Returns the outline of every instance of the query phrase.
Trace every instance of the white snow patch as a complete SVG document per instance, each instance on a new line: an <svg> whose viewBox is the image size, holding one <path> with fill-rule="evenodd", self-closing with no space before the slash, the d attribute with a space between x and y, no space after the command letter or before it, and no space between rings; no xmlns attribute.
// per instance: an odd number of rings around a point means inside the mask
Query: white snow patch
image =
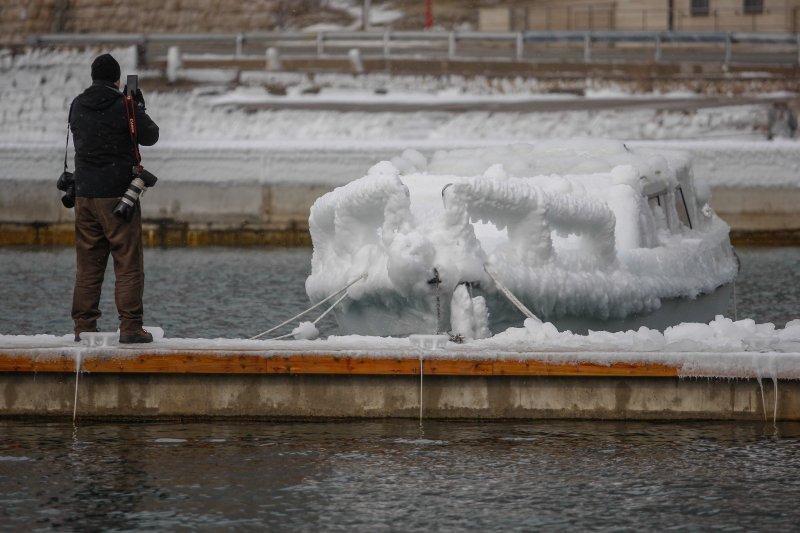
<svg viewBox="0 0 800 533"><path fill-rule="evenodd" d="M319 335L319 331L313 323L308 321L305 321L300 323L297 327L292 330L291 335L297 340L311 340L316 339Z"/></svg>
<svg viewBox="0 0 800 533"><path fill-rule="evenodd" d="M332 73L310 75L294 73L244 72L241 79L251 84L286 84L290 93L286 96L269 95L261 86L230 89L224 85L231 81L231 71L209 69L184 72L190 79L216 84L187 91L147 92L148 111L161 128L160 145L172 143L223 142L227 144L247 142L274 143L321 141L358 147L365 143L406 141L406 146L445 145L467 141L500 142L582 136L633 139L714 139L765 140L767 104L759 104L699 109L695 111L649 109L645 108L538 112L470 111L459 113L425 111L426 104L481 104L568 100L581 98L569 93L548 94L539 80L518 78L502 79L455 76L394 76L379 74L354 76ZM63 139L69 103L91 83L89 65L98 52L30 50L23 54L4 58L7 67L0 78L0 143L36 143L57 146ZM295 110L249 112L216 105L262 102L318 103L401 103L419 106L419 112L404 113L378 112L299 111ZM109 50L121 63L123 75L145 72L135 68L135 51L132 47ZM308 87L320 90L316 95L302 94ZM651 94L634 97L644 99L660 96Z"/></svg>

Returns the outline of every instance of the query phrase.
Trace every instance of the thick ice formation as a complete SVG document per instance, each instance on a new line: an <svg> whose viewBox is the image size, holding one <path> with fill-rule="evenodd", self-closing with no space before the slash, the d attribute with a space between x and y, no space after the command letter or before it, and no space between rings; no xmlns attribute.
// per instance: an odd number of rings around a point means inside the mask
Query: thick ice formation
<svg viewBox="0 0 800 533"><path fill-rule="evenodd" d="M318 301L366 272L367 280L353 286L337 317L342 331L363 334L404 334L451 330L469 336L471 327L457 315L458 328L448 320L456 286L467 283L485 297L494 332L521 321L521 316L500 296L486 268L539 316L548 321L583 319L608 323L610 328L624 328L612 322L653 313L667 300L690 299L713 292L735 279L737 267L728 238L728 226L708 207L709 187L695 181L685 154L631 149L616 141L572 140L435 153L429 162L422 154L408 149L400 156L373 166L366 175L320 198L311 209L310 228L314 246L312 273L305 284L311 300ZM577 331L589 327L575 323Z"/></svg>
<svg viewBox="0 0 800 533"><path fill-rule="evenodd" d="M800 348L800 320L794 320L786 324L785 329L776 329L773 323L757 324L751 319L735 321L720 315L708 323L682 323L668 328L663 332L642 327L637 330L617 332L591 331L583 336L569 331L558 331L552 323L546 323L533 319L526 319L522 328L511 328L489 339L471 343L470 349L491 349L513 352L531 350L538 352L579 352L583 351L636 352L703 353L706 358L718 358L720 354L748 352L758 353L773 352L797 352Z"/></svg>
<svg viewBox="0 0 800 533"><path fill-rule="evenodd" d="M491 336L489 325L489 315L485 300L483 296L471 297L465 284L456 287L453 293L450 309L451 330L461 335L464 340L482 339Z"/></svg>

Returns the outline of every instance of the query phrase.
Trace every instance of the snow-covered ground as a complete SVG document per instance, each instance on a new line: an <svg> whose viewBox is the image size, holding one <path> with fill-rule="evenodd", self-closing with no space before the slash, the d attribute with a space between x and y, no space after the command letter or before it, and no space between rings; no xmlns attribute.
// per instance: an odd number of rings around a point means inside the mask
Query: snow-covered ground
<svg viewBox="0 0 800 533"><path fill-rule="evenodd" d="M800 187L798 168L800 145L796 140L765 141L767 104L701 108L689 111L646 108L580 110L543 112L447 111L383 112L304 110L266 110L251 112L221 103L281 99L297 102L380 101L401 102L495 102L534 101L573 102L583 97L546 93L537 79L487 79L483 78L332 74L253 73L253 79L245 87L205 86L187 91L147 92L148 111L162 128L158 146L144 149L145 161L175 180L229 180L339 184L363 175L372 164L411 147L429 155L437 150L573 137L622 139L637 142L657 140L658 144L689 151L694 156L696 172L716 186ZM37 49L21 56L0 55L0 145L3 178L49 179L53 172L46 162L55 155L64 140L68 103L90 83L88 67L95 51L49 52ZM670 98L679 103L692 95L685 93L626 95L616 89L598 87L588 91L587 98ZM135 53L129 48L113 50L125 74L134 70ZM257 82L287 87L287 96L270 96ZM335 163L328 169L317 161L326 157ZM230 171L238 162L241 172ZM224 172L206 170L224 168Z"/></svg>
<svg viewBox="0 0 800 533"><path fill-rule="evenodd" d="M627 139L714 139L763 140L768 108L761 105L749 105L700 109L692 113L644 109L541 112L537 113L477 111L459 113L422 111L401 113L385 112L352 112L305 110L264 110L253 113L231 107L220 107L220 103L236 101L240 93L226 94L219 89L206 88L184 93L164 92L145 94L149 111L161 128L163 142L216 141L350 141L354 146L364 141L406 141L410 143L465 140L490 142L575 137L605 137ZM72 79L63 81L50 75L31 76L27 73L0 81L0 142L54 143L58 141L65 130L67 112L71 99L89 84ZM575 97L564 96L520 95L507 96L439 95L412 93L387 95L387 101L431 100L456 102L517 101ZM334 102L338 96L288 96L280 101L318 101L322 97Z"/></svg>
<svg viewBox="0 0 800 533"><path fill-rule="evenodd" d="M289 88L286 96L270 96L260 85L235 88L206 86L188 91L164 91L145 94L149 111L162 128L162 142L221 141L229 142L244 141L349 142L356 146L365 143L406 141L413 144L424 142L484 141L491 142L579 137L602 137L624 139L730 139L764 141L768 105L759 103L724 107L701 108L692 111L649 108L562 111L527 113L486 111L450 112L357 112L287 110L250 112L219 104L273 101L299 103L380 102L429 103L475 103L577 100L580 96L544 93L536 80L494 80L457 78L322 75L270 74L259 74L259 83L283 83ZM63 136L69 102L90 83L88 67L94 52L55 52L35 51L28 55L0 57L0 142L55 143ZM670 98L679 100L692 96L685 93L633 95L605 88L588 91L586 98ZM131 49L113 50L123 66L123 76L133 71L134 55ZM307 94L311 86L317 94Z"/></svg>
<svg viewBox="0 0 800 533"><path fill-rule="evenodd" d="M327 31L356 30L361 29L363 22L363 10L360 2L352 0L326 0L325 7L332 10L341 11L347 14L352 18L352 22L346 25L327 23L318 23L303 28L303 31L312 32ZM390 3L382 3L372 2L369 14L369 22L371 26L381 26L389 24L404 17L404 12L392 8Z"/></svg>
<svg viewBox="0 0 800 533"><path fill-rule="evenodd" d="M681 376L779 378L797 379L800 375L800 319L789 322L784 329L777 329L771 324L756 324L751 320L732 321L721 316L708 324L683 324L670 328L663 333L645 328L621 333L596 332L580 335L558 331L551 325L528 321L523 328L513 328L491 338L464 344L447 343L442 349L421 351L425 359L537 360L555 363L583 362L609 365L617 362L659 364L679 367ZM389 358L419 354L420 350L407 338L347 336L333 336L324 340L298 341L215 339L159 339L153 345L91 349L85 344L76 345L71 336L38 335L34 336L0 335L0 350L6 353L45 359L63 354L71 355L114 352L114 357L133 357L141 353L210 352L238 354L249 353L265 355L320 354L360 357Z"/></svg>

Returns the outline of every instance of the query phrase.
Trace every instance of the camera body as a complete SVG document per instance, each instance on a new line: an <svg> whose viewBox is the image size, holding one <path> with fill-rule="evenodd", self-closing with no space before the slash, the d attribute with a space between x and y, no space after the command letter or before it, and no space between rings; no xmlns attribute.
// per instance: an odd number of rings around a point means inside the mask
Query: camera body
<svg viewBox="0 0 800 533"><path fill-rule="evenodd" d="M147 188L155 185L157 181L157 177L148 171L137 165L134 165L132 170L133 178L127 189L121 198L119 202L112 211L114 215L119 217L128 222L132 219L135 209L136 203L141 195Z"/></svg>
<svg viewBox="0 0 800 533"><path fill-rule="evenodd" d="M76 194L74 177L73 173L65 170L59 177L56 184L57 189L65 193L62 197L61 201L65 208L73 208L75 204L75 198Z"/></svg>

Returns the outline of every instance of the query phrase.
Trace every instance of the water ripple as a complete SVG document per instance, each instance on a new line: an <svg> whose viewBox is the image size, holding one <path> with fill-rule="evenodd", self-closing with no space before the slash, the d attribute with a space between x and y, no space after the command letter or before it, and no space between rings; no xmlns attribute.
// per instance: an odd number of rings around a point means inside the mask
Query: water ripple
<svg viewBox="0 0 800 533"><path fill-rule="evenodd" d="M640 529L793 529L800 520L800 424L765 425L749 423L672 423L544 421L511 422L426 422L422 431L415 420L322 423L233 423L91 424L75 428L70 424L0 421L0 458L28 458L0 462L0 517L9 529L28 528L154 530L181 528L203 529L358 530L422 530Z"/></svg>

